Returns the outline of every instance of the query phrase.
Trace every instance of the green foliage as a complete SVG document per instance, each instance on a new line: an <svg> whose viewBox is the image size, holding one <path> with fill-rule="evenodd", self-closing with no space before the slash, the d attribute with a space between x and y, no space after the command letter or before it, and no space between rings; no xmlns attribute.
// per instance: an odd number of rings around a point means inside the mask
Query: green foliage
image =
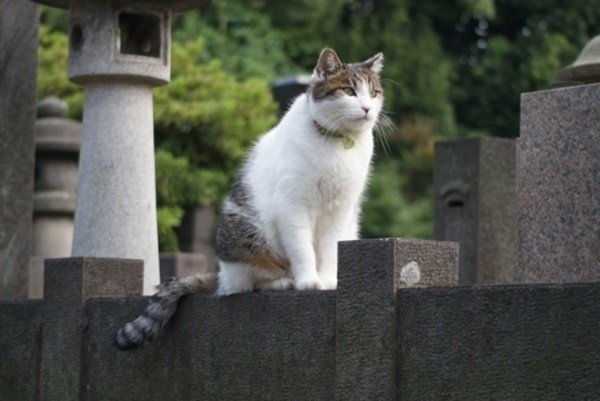
<svg viewBox="0 0 600 401"><path fill-rule="evenodd" d="M157 211L158 234L159 240L159 248L161 252L174 252L179 250L179 245L177 236L175 230L180 224L183 216L183 209L180 207L158 206Z"/></svg>
<svg viewBox="0 0 600 401"><path fill-rule="evenodd" d="M274 28L269 17L251 8L244 2L229 0L214 2L206 10L189 12L180 16L175 25L173 37L176 41L183 42L192 41L202 37L205 44L198 55L200 63L205 63L215 59L221 60L223 68L226 72L242 79L253 77L272 80L296 70L283 48L282 32Z"/></svg>
<svg viewBox="0 0 600 401"><path fill-rule="evenodd" d="M456 57L458 73L453 99L458 121L464 130L484 132L496 136L516 137L519 132L520 93L548 88L553 81L557 70L572 63L585 43L598 33L597 28L600 23L600 1L575 1L547 0L532 2L522 2L515 0L495 0L495 14L492 19L479 15L463 16L458 26L455 21L440 28L441 32L455 32L452 42L446 41L447 50Z"/></svg>
<svg viewBox="0 0 600 401"><path fill-rule="evenodd" d="M72 118L81 118L83 107L83 89L67 80L67 66L68 38L64 33L50 30L46 25L41 25L39 33L38 61L37 92L38 100L48 96L57 96L67 103L69 107L69 113Z"/></svg>
<svg viewBox="0 0 600 401"><path fill-rule="evenodd" d="M376 165L370 181L365 205L361 230L361 236L366 238L383 237L430 238L432 234L432 202L430 197L421 197L411 200L406 197L403 190L404 185L403 180L404 172L400 170L398 164L392 160Z"/></svg>
<svg viewBox="0 0 600 401"><path fill-rule="evenodd" d="M229 178L245 155L248 148L260 133L265 132L275 121L276 105L272 99L267 81L250 78L239 82L223 71L218 61L199 64L197 58L202 49L202 42L198 40L182 43L173 43L172 52L172 77L170 85L155 90L155 130L158 146L168 150L175 155L187 157L193 167L224 172Z"/></svg>

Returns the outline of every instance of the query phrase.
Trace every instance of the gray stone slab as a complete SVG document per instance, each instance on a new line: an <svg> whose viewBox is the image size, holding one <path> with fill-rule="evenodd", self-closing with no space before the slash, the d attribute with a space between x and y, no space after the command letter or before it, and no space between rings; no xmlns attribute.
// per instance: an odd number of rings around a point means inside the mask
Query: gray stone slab
<svg viewBox="0 0 600 401"><path fill-rule="evenodd" d="M518 282L600 282L600 84L570 87L523 94L521 100L521 134L517 159L518 259L516 277Z"/></svg>
<svg viewBox="0 0 600 401"><path fill-rule="evenodd" d="M1 301L0 307L0 400L13 401L37 401L40 383L41 338L42 332L41 301Z"/></svg>
<svg viewBox="0 0 600 401"><path fill-rule="evenodd" d="M137 315L147 302L147 298L107 299L90 299L86 308L89 325L85 335L84 400L121 401L125 393L128 401L179 400L226 400L230 401L273 400L333 400L335 361L335 291L307 292L289 291L240 294L219 299L209 294L198 294L184 298L177 313L160 340L133 351L120 351L111 344L116 330L123 324Z"/></svg>
<svg viewBox="0 0 600 401"><path fill-rule="evenodd" d="M465 139L438 142L435 146L434 169L434 237L439 240L456 241L460 243L460 284L480 283L485 284L509 283L514 282L514 269L516 258L515 144L515 140L499 138L469 138Z"/></svg>
<svg viewBox="0 0 600 401"><path fill-rule="evenodd" d="M82 344L81 340L82 332L87 324L82 318L84 301L91 297L123 296L141 294L142 290L142 276L143 266L141 261L135 260L88 258L66 258L62 259L47 259L44 270L45 275L44 288L44 334L42 344L43 348L41 366L42 379L40 391L41 400L63 401L80 400L80 377Z"/></svg>
<svg viewBox="0 0 600 401"><path fill-rule="evenodd" d="M28 267L31 242L33 181L34 173L34 134L37 57L37 35L39 20L38 6L32 2L22 1L0 0L0 58L2 67L0 69L0 99L0 298L26 298L28 291Z"/></svg>
<svg viewBox="0 0 600 401"><path fill-rule="evenodd" d="M396 290L406 284L402 279L402 269L412 262L417 264L422 279L417 282L422 285L430 284L435 285L456 283L458 279L458 263L457 244L428 241L384 239L341 242L339 246L336 338L336 400L396 400Z"/></svg>
<svg viewBox="0 0 600 401"><path fill-rule="evenodd" d="M443 400L447 401L516 400L600 400L600 302L600 284L590 284L468 287L405 289L399 291L398 299L399 401Z"/></svg>

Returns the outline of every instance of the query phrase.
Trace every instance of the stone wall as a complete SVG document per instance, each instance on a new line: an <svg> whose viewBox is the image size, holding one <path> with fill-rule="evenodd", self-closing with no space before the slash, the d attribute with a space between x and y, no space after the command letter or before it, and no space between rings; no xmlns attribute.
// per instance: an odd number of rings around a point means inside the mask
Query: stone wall
<svg viewBox="0 0 600 401"><path fill-rule="evenodd" d="M388 239L341 243L340 248L340 278L338 291L274 292L246 293L218 299L211 294L195 294L182 299L178 312L159 340L137 350L122 352L111 344L116 329L140 312L149 298L127 294L141 293L141 262L113 259L71 258L46 261L45 300L0 302L1 327L0 338L0 399L12 401L33 400L229 400L507 400L597 399L600 394L600 318L600 283L581 284L500 286L443 286L457 281L458 257L455 244L430 241L408 241ZM407 265L422 272L421 279L409 287L402 279ZM453 272L453 278L439 272Z"/></svg>

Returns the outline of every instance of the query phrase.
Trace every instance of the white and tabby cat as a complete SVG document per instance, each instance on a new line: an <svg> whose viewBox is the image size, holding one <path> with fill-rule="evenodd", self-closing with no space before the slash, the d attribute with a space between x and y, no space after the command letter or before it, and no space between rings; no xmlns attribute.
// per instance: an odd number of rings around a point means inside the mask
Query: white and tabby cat
<svg viewBox="0 0 600 401"><path fill-rule="evenodd" d="M344 65L332 49L324 49L319 58L307 92L296 99L277 126L260 138L249 155L224 203L217 231L217 253L220 267L219 276L203 274L177 279L161 284L143 314L119 330L116 337L116 345L122 349L132 348L156 337L175 311L178 299L185 294L214 288L216 281L218 295L226 295L258 289L295 289L304 290L335 289L337 285L337 241L357 239L362 198L373 152L373 131L383 105L383 92L379 77L384 56L380 53L361 63Z"/></svg>

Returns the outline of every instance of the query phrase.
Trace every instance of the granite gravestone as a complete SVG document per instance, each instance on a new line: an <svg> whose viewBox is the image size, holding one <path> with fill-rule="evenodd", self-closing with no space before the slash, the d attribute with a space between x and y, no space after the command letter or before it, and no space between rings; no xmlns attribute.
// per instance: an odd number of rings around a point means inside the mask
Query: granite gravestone
<svg viewBox="0 0 600 401"><path fill-rule="evenodd" d="M515 141L511 139L495 138L470 138L439 142L435 145L434 168L434 235L437 240L457 241L460 245L460 284L493 284L513 282L516 253L515 166Z"/></svg>
<svg viewBox="0 0 600 401"><path fill-rule="evenodd" d="M600 83L568 87L523 94L521 98L521 135L518 142L517 163L517 216L518 238L516 276L518 282L535 283L594 282L600 279Z"/></svg>

